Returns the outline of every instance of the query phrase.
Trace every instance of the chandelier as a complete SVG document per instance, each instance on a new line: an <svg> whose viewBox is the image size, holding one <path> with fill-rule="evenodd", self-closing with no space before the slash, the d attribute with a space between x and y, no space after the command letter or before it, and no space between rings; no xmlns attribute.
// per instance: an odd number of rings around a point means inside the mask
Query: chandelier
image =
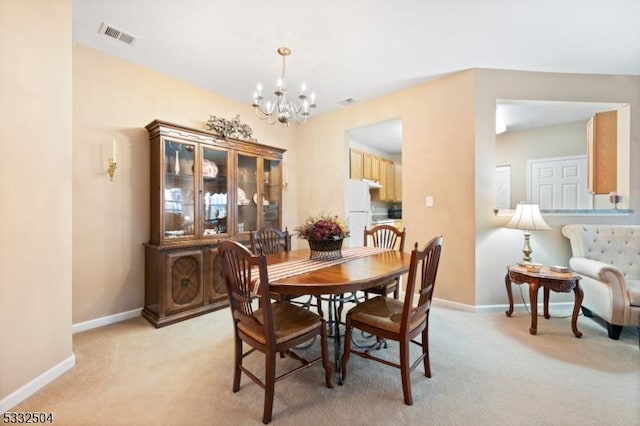
<svg viewBox="0 0 640 426"><path fill-rule="evenodd" d="M317 106L315 102L315 93L311 92L307 97L307 89L304 83L301 85L300 92L296 99L287 96L287 90L284 78L285 76L285 58L291 54L291 50L286 47L278 47L277 52L282 58L282 73L276 84L276 90L273 92L276 97L273 101L265 101L262 95L262 83L258 84L256 90L253 95L253 101L252 105L255 109L258 118L267 120L272 125L278 122L288 126L290 122L305 123L311 114L311 111Z"/></svg>

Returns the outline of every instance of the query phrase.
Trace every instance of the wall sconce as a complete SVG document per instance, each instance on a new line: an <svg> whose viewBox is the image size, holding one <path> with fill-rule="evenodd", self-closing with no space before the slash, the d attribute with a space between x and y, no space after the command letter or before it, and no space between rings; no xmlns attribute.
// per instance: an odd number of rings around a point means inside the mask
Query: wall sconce
<svg viewBox="0 0 640 426"><path fill-rule="evenodd" d="M282 186L283 188L287 188L288 184L288 172L287 167L283 165L283 171L282 182Z"/></svg>
<svg viewBox="0 0 640 426"><path fill-rule="evenodd" d="M108 172L110 179L110 181L113 181L113 177L115 173L116 167L117 169L116 150L116 142L115 138L112 142L112 155L108 160Z"/></svg>

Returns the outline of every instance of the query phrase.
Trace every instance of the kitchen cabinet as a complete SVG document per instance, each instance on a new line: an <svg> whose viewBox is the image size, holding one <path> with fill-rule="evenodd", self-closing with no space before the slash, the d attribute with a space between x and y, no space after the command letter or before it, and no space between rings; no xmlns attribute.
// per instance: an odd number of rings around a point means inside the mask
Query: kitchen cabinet
<svg viewBox="0 0 640 426"><path fill-rule="evenodd" d="M394 162L385 160L384 164L386 171L386 189L387 187L386 196L386 201L396 201L395 188L395 169Z"/></svg>
<svg viewBox="0 0 640 426"><path fill-rule="evenodd" d="M383 168L380 177L379 182L381 186L380 188L375 188L370 191L372 201L385 201L386 197L386 168Z"/></svg>
<svg viewBox="0 0 640 426"><path fill-rule="evenodd" d="M401 194L401 164L397 163L370 153L366 153L355 149L350 149L350 178L358 180L367 179L376 181L380 183L382 188L371 190L372 200L376 201L397 202L402 201Z"/></svg>
<svg viewBox="0 0 640 426"><path fill-rule="evenodd" d="M372 154L366 153L362 153L363 159L363 178L366 179L371 179L372 173Z"/></svg>
<svg viewBox="0 0 640 426"><path fill-rule="evenodd" d="M381 158L372 154L365 154L365 170L364 177L371 180L378 181L380 180L381 172ZM366 164L370 163L369 171L368 175L366 172L367 168Z"/></svg>
<svg viewBox="0 0 640 426"><path fill-rule="evenodd" d="M403 201L402 200L402 170L401 163L394 162L395 186L395 197L394 201L399 202Z"/></svg>
<svg viewBox="0 0 640 426"><path fill-rule="evenodd" d="M358 180L367 179L377 181L380 179L381 167L381 158L370 153L359 151L354 149L350 149L350 178Z"/></svg>
<svg viewBox="0 0 640 426"><path fill-rule="evenodd" d="M595 194L606 194L617 191L617 110L595 114L589 121L587 125L587 135L588 191Z"/></svg>
<svg viewBox="0 0 640 426"><path fill-rule="evenodd" d="M252 142L221 138L217 134L156 120L146 126L150 136L150 240L145 246L145 305L141 315L157 327L166 325L227 306L228 302L217 250L218 240L231 238L246 243L249 239L249 232L265 225L281 228L282 208L282 158L284 150Z"/></svg>
<svg viewBox="0 0 640 426"><path fill-rule="evenodd" d="M361 180L364 178L364 153L350 148L350 179Z"/></svg>
<svg viewBox="0 0 640 426"><path fill-rule="evenodd" d="M393 161L382 158L380 158L380 179L379 181L382 187L372 194L372 199L376 201L391 202L401 201L396 193L396 165Z"/></svg>

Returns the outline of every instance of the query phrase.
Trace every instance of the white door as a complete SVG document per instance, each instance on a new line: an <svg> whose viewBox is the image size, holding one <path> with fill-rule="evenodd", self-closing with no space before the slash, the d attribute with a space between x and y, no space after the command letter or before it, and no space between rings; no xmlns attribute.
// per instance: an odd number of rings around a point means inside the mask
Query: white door
<svg viewBox="0 0 640 426"><path fill-rule="evenodd" d="M528 178L528 192L527 197L532 204L539 204L541 209L571 210L592 208L592 197L587 191L587 162L586 155L577 155L579 156L561 157L532 160L527 160Z"/></svg>

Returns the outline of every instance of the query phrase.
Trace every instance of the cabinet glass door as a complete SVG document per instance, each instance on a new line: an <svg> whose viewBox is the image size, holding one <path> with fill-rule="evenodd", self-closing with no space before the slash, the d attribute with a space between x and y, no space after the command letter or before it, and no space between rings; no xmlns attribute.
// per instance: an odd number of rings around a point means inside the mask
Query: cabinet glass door
<svg viewBox="0 0 640 426"><path fill-rule="evenodd" d="M262 198L263 226L271 226L276 228L280 228L281 204L282 193L281 189L282 183L282 162L278 160L265 159L263 163L263 179Z"/></svg>
<svg viewBox="0 0 640 426"><path fill-rule="evenodd" d="M202 236L208 236L228 233L228 208L229 204L228 189L228 151L208 147L204 146L202 156L202 182L201 186L203 197L201 206L202 212Z"/></svg>
<svg viewBox="0 0 640 426"><path fill-rule="evenodd" d="M237 208L237 233L247 232L251 230L256 230L258 225L257 220L258 195L257 178L257 157L238 154L237 187L237 196L236 200Z"/></svg>
<svg viewBox="0 0 640 426"><path fill-rule="evenodd" d="M164 139L164 160L163 165L164 169L163 214L163 221L164 239L191 237L194 235L194 225L195 201L194 194L195 190L194 171L195 145L182 142L176 140Z"/></svg>

